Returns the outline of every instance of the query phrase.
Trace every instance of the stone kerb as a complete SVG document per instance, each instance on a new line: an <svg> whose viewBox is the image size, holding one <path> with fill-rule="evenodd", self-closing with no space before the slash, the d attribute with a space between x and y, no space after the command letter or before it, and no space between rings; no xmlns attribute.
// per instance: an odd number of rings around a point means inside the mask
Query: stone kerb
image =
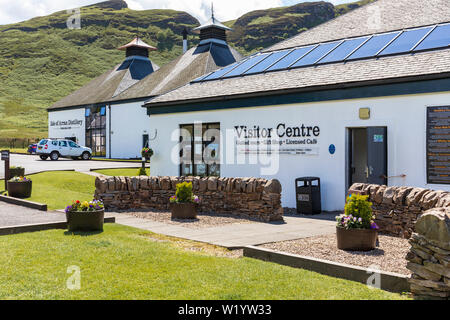
<svg viewBox="0 0 450 320"><path fill-rule="evenodd" d="M104 202L107 210L151 209L161 211L166 211L170 209L169 198L175 194L176 185L184 181L192 182L194 193L201 198L200 211L211 213L224 213L253 218L263 221L273 221L282 220L283 214L281 203L281 195L282 189L279 181L256 178L221 178L211 177L207 178L193 177L97 177L95 197Z"/></svg>
<svg viewBox="0 0 450 320"><path fill-rule="evenodd" d="M407 268L412 271L413 275L409 280L411 291L417 299L444 299L449 300L450 296L450 208L437 208L427 211L418 218L416 226L416 233L413 233L410 240L411 248L406 258L408 261Z"/></svg>
<svg viewBox="0 0 450 320"><path fill-rule="evenodd" d="M386 186L379 185L356 183L349 189L349 193L356 193L370 196L369 199L373 204L373 209L376 216L376 222L380 227L381 231L385 233L406 238L410 238L415 229L415 225L419 216L429 209L436 208L450 208L450 192L440 191L436 191L422 188Z"/></svg>

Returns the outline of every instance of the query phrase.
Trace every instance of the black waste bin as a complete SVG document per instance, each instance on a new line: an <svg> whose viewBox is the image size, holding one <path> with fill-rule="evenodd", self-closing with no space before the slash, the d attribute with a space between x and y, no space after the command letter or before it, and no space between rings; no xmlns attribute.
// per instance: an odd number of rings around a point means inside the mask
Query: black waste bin
<svg viewBox="0 0 450 320"><path fill-rule="evenodd" d="M298 214L319 214L322 212L321 199L321 191L320 178L316 177L305 177L296 179L296 187L297 209Z"/></svg>

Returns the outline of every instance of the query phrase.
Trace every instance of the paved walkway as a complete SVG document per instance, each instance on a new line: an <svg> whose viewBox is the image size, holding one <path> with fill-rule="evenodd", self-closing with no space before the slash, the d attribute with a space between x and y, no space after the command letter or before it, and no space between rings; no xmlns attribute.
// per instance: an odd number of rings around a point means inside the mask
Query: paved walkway
<svg viewBox="0 0 450 320"><path fill-rule="evenodd" d="M65 214L60 212L45 212L5 203L0 201L0 228L9 227L13 227L27 225L32 225L50 223L57 223L66 221Z"/></svg>
<svg viewBox="0 0 450 320"><path fill-rule="evenodd" d="M164 235L185 239L213 244L231 249L236 249L251 245L255 246L268 243L292 240L335 233L336 227L336 223L327 219L321 219L298 217L285 217L285 223L263 223L235 224L217 227L198 229L189 228L157 222L146 219L137 218L124 214L113 214L116 218L116 223L141 229Z"/></svg>
<svg viewBox="0 0 450 320"><path fill-rule="evenodd" d="M77 161L62 158L57 161L51 161L49 160L43 161L37 156L11 154L10 166L20 166L26 168L26 175L47 171L55 171L74 170L80 172L88 172L92 169L105 169L128 168L137 168L141 167L141 163L129 162L101 161ZM3 161L0 161L0 179L4 179L4 165Z"/></svg>

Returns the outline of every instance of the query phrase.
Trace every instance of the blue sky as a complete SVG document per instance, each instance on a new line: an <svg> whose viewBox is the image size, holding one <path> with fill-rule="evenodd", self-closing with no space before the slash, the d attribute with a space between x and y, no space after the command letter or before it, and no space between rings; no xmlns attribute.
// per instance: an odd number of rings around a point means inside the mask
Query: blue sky
<svg viewBox="0 0 450 320"><path fill-rule="evenodd" d="M215 6L216 16L223 21L233 20L250 11L275 7L291 5L304 1L298 0L125 0L128 4L130 8L138 10L151 9L174 9L188 12L203 22L210 17L210 12L211 2L213 1ZM54 12L87 5L103 1L104 0L21 0L17 1L5 0L0 0L0 25L22 21L37 16L47 15ZM332 0L328 2L338 4L352 2L356 0Z"/></svg>

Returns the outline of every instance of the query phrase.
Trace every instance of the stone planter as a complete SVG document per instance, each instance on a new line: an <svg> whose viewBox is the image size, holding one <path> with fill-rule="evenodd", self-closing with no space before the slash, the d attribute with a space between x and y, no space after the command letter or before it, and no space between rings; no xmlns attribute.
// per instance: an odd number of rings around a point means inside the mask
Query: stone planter
<svg viewBox="0 0 450 320"><path fill-rule="evenodd" d="M10 168L10 177L8 178L20 177L24 177L25 175L25 169L23 168Z"/></svg>
<svg viewBox="0 0 450 320"><path fill-rule="evenodd" d="M370 229L345 229L337 227L337 241L338 249L342 250L353 251L370 251L375 249L378 237L378 231Z"/></svg>
<svg viewBox="0 0 450 320"><path fill-rule="evenodd" d="M67 212L66 215L69 232L80 231L103 231L104 219L104 209L99 211L89 212Z"/></svg>
<svg viewBox="0 0 450 320"><path fill-rule="evenodd" d="M198 207L197 204L193 203L173 203L171 205L172 219L197 219L197 211Z"/></svg>
<svg viewBox="0 0 450 320"><path fill-rule="evenodd" d="M32 181L18 182L13 182L9 181L7 182L8 192L8 196L23 199L30 198L32 193Z"/></svg>

